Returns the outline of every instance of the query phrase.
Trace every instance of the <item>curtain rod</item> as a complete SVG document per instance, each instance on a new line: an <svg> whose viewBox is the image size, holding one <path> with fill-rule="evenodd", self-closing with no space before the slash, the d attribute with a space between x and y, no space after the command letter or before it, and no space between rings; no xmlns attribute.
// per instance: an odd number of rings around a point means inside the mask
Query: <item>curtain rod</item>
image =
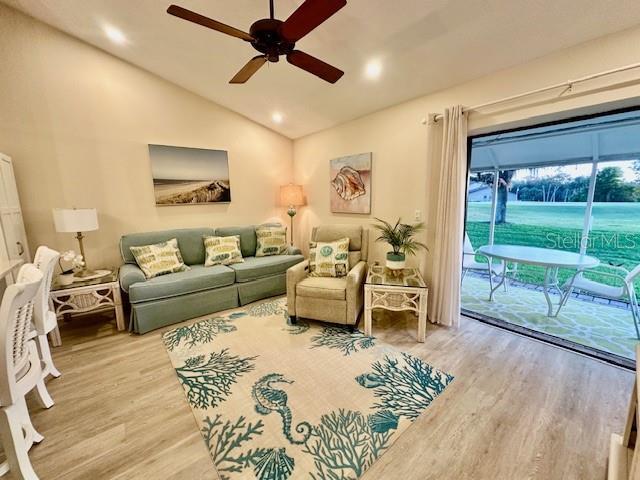
<svg viewBox="0 0 640 480"><path fill-rule="evenodd" d="M502 103L506 103L526 97L542 93L560 88L565 88L561 95L567 91L572 89L574 85L602 77L638 68L640 68L640 62L628 65L574 79L548 86L518 94L470 107L464 107L462 112L470 112ZM443 114L436 114L433 119L438 122L443 116ZM613 87L617 84L612 84L611 87Z"/></svg>

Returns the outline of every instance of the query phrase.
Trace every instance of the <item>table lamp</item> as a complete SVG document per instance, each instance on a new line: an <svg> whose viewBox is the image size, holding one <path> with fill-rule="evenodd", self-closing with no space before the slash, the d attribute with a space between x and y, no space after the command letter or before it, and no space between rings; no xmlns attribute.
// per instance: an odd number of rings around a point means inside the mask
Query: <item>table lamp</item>
<svg viewBox="0 0 640 480"><path fill-rule="evenodd" d="M72 208L74 209L53 209L53 216L56 231L62 233L69 233L76 232L76 238L79 244L80 254L83 258L84 264L82 270L75 275L80 278L90 276L96 273L87 269L87 262L84 250L83 241L84 236L81 232L94 231L98 229L97 209L93 208L81 209Z"/></svg>
<svg viewBox="0 0 640 480"><path fill-rule="evenodd" d="M291 245L293 246L294 231L293 228L293 218L297 212L296 207L305 205L304 199L303 190L301 185L288 184L280 187L280 203L284 206L288 206L287 214L290 216L291 222L291 230L290 234L291 240Z"/></svg>

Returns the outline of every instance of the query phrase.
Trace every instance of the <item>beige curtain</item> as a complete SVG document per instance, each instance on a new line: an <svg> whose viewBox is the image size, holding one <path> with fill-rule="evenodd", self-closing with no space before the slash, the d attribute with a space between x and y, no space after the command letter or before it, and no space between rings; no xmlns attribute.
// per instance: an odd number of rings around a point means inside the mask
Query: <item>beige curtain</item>
<svg viewBox="0 0 640 480"><path fill-rule="evenodd" d="M433 263L432 281L429 296L429 317L432 322L449 326L458 326L460 317L460 302L462 246L464 227L464 210L467 170L467 120L461 105L445 109L442 120L443 131L436 219L434 248L432 253Z"/></svg>

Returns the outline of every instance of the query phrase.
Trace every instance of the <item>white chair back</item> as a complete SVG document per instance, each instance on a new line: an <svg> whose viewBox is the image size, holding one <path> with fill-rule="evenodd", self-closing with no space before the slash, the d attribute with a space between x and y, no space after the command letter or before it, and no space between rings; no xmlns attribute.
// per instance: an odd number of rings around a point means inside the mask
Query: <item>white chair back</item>
<svg viewBox="0 0 640 480"><path fill-rule="evenodd" d="M625 282L630 284L634 282L635 278L639 276L640 274L640 265L638 265L625 276Z"/></svg>
<svg viewBox="0 0 640 480"><path fill-rule="evenodd" d="M464 238L463 255L474 255L475 251L472 245L469 237L467 233L465 231Z"/></svg>
<svg viewBox="0 0 640 480"><path fill-rule="evenodd" d="M35 255L34 264L43 274L42 282L35 301L33 317L35 329L39 335L44 335L48 333L46 323L47 314L50 310L49 299L52 281L55 267L60 255L57 251L51 249L45 246L39 246Z"/></svg>
<svg viewBox="0 0 640 480"><path fill-rule="evenodd" d="M29 356L28 337L30 332L34 306L34 301L41 284L43 276L39 269L32 264L25 264L20 269L15 283L6 288L0 307L0 405L4 406L14 404L20 395L16 390L16 381L30 369Z"/></svg>

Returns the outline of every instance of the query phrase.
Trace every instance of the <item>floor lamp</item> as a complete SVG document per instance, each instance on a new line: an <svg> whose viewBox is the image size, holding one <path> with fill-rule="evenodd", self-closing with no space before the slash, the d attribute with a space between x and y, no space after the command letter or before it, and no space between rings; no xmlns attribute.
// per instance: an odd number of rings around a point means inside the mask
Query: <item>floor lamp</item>
<svg viewBox="0 0 640 480"><path fill-rule="evenodd" d="M290 244L293 246L294 233L293 222L293 218L297 212L296 207L302 206L305 204L303 190L301 185L288 184L280 187L280 205L288 207L287 213L290 217L291 225L291 229L290 236L291 240Z"/></svg>

